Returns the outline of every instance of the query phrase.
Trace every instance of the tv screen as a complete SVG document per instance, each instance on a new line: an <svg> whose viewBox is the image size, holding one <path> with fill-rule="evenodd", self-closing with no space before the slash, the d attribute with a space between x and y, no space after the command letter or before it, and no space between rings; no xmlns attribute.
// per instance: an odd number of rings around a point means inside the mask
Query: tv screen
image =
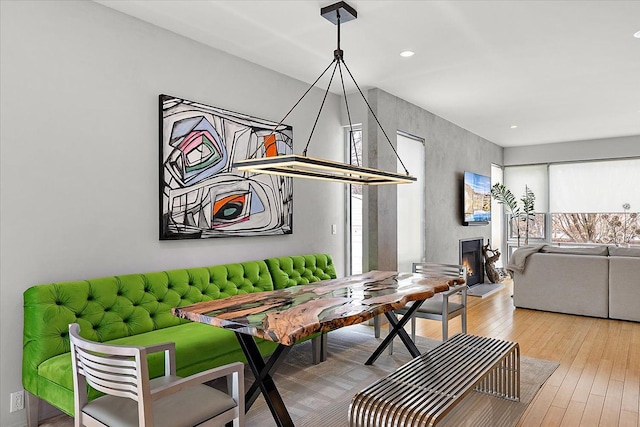
<svg viewBox="0 0 640 427"><path fill-rule="evenodd" d="M464 174L464 223L488 223L491 219L491 181L490 177L465 171Z"/></svg>

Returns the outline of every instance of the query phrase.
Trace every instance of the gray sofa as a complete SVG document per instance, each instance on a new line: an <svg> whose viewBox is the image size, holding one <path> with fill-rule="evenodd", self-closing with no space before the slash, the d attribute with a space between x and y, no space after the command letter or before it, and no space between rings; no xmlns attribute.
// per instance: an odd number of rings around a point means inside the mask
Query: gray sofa
<svg viewBox="0 0 640 427"><path fill-rule="evenodd" d="M640 322L640 248L622 248L609 246L581 248L541 245L521 248L514 252L507 267L511 272L514 282L513 300L516 307L605 318L635 321Z"/></svg>

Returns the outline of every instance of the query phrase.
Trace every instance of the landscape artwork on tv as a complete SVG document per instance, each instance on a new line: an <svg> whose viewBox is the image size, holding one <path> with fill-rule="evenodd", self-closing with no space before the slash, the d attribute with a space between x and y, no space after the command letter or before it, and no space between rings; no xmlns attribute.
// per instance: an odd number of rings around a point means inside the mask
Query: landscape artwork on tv
<svg viewBox="0 0 640 427"><path fill-rule="evenodd" d="M491 220L491 181L490 177L468 172L464 172L464 222L469 223L484 223Z"/></svg>
<svg viewBox="0 0 640 427"><path fill-rule="evenodd" d="M291 234L293 218L293 191L292 178L238 171L231 166L237 160L293 153L293 132L292 127L234 112L166 95L160 95L160 240L258 236Z"/></svg>

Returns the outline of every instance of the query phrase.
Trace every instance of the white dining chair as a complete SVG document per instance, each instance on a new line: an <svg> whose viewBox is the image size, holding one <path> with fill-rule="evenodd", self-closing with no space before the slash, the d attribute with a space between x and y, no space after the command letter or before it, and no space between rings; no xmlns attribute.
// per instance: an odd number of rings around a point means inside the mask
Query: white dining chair
<svg viewBox="0 0 640 427"><path fill-rule="evenodd" d="M176 376L175 355L175 343L165 343L146 347L134 346L109 345L84 339L80 335L80 326L74 323L69 325L74 388L75 426L177 427L198 426L222 426L233 421L233 427L244 427L244 365L238 362L207 370L185 378ZM165 371L163 376L149 380L147 355L156 352L164 352ZM208 381L227 376L228 394L203 384ZM88 402L87 384L105 395Z"/></svg>

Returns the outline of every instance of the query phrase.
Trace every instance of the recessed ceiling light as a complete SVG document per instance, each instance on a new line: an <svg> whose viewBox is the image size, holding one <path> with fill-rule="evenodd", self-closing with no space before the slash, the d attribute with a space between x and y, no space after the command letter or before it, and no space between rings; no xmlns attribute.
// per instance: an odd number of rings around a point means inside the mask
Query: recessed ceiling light
<svg viewBox="0 0 640 427"><path fill-rule="evenodd" d="M634 35L635 38L640 38L640 31L637 31Z"/></svg>
<svg viewBox="0 0 640 427"><path fill-rule="evenodd" d="M519 127L516 125L511 125L510 127L511 129L515 129Z"/></svg>
<svg viewBox="0 0 640 427"><path fill-rule="evenodd" d="M415 53L415 52L408 50L407 50L400 53L400 56L405 57L410 57L414 55Z"/></svg>

